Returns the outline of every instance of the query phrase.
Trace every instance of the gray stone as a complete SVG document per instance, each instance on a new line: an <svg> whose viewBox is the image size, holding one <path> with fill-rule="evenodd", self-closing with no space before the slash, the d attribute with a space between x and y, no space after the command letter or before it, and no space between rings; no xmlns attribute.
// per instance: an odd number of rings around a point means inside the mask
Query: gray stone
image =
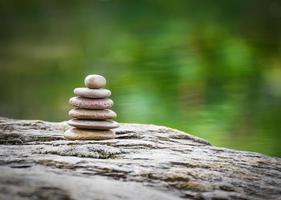
<svg viewBox="0 0 281 200"><path fill-rule="evenodd" d="M72 97L69 101L69 103L73 106L80 108L89 109L108 109L112 107L113 105L113 101L110 99L92 99L80 97Z"/></svg>
<svg viewBox="0 0 281 200"><path fill-rule="evenodd" d="M97 89L81 88L75 88L74 90L74 94L81 97L92 98L106 98L111 96L111 91L106 89Z"/></svg>
<svg viewBox="0 0 281 200"><path fill-rule="evenodd" d="M111 130L101 131L103 130L87 130L83 129L71 128L72 129L68 129L64 134L64 136L66 139L73 140L101 140L114 139L115 137L115 132Z"/></svg>
<svg viewBox="0 0 281 200"><path fill-rule="evenodd" d="M90 88L91 89L95 89L104 88L106 85L106 80L103 76L94 74L93 75L89 75L85 78L84 82L86 87Z"/></svg>
<svg viewBox="0 0 281 200"><path fill-rule="evenodd" d="M93 110L85 109L75 108L69 111L69 116L73 118L80 119L99 119L97 120L109 119L116 118L117 116L117 114L113 111L108 109L102 110Z"/></svg>
<svg viewBox="0 0 281 200"><path fill-rule="evenodd" d="M79 199L87 200L98 199L109 200L132 199L166 200L185 199L199 200L216 199L226 199L263 200L280 199L281 189L281 158L268 156L258 153L246 151L239 151L210 145L207 141L181 131L161 126L143 124L121 123L119 128L115 129L117 139L100 141L90 140L65 140L63 134L69 127L66 122L55 123L38 120L14 120L0 117L0 200L13 199L19 200L36 199L74 200Z"/></svg>
<svg viewBox="0 0 281 200"><path fill-rule="evenodd" d="M68 121L68 124L77 128L86 129L92 129L103 130L107 130L119 127L119 124L116 122L112 120L104 120L100 121L96 120L97 121L91 120L86 120L72 119Z"/></svg>

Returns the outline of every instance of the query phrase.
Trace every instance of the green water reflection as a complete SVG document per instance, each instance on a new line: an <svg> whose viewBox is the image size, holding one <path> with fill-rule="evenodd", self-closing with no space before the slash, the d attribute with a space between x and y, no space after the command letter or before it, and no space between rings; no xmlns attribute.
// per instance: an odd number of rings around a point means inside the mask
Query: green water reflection
<svg viewBox="0 0 281 200"><path fill-rule="evenodd" d="M173 127L207 139L214 145L243 150L255 151L277 156L281 156L281 50L281 32L280 28L281 12L281 5L279 1L235 0L214 2L210 0L202 2L186 0L139 1L125 0L113 1L0 1L0 20L1 24L0 39L0 115L14 118L37 119L56 121L68 119L67 112L70 108L67 102L72 93L73 88L83 85L83 79L86 74L96 73L105 75L109 82L108 87L112 90L115 103L114 109L119 113L118 121L123 122L151 123Z"/></svg>

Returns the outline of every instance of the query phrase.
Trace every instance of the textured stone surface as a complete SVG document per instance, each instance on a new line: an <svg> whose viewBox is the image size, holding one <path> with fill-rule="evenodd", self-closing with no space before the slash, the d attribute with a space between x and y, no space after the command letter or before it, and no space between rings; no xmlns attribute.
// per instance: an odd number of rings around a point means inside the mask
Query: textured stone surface
<svg viewBox="0 0 281 200"><path fill-rule="evenodd" d="M163 200L168 199L260 199L280 199L281 191L281 159L267 156L258 153L239 151L211 146L207 141L179 131L161 126L133 124L122 124L116 131L116 139L96 141L72 141L63 139L63 132L70 127L65 123L53 123L35 120L36 121L0 119L0 199L15 199L19 200L36 199L70 200L77 199L89 200L94 199L145 199L154 200L159 199Z"/></svg>
<svg viewBox="0 0 281 200"><path fill-rule="evenodd" d="M68 129L64 134L65 138L69 139L70 140L102 140L111 139L115 138L115 132L111 130L104 131L90 130L86 130L74 128L70 128L72 129Z"/></svg>
<svg viewBox="0 0 281 200"><path fill-rule="evenodd" d="M117 114L113 111L108 109L102 110L91 110L75 108L69 111L69 116L73 118L82 119L98 119L100 120L105 119L109 119L116 118L117 116Z"/></svg>
<svg viewBox="0 0 281 200"><path fill-rule="evenodd" d="M106 86L106 80L103 76L94 74L93 75L89 75L85 78L84 82L86 87L90 88L91 89L97 89L102 88Z"/></svg>
<svg viewBox="0 0 281 200"><path fill-rule="evenodd" d="M69 101L69 103L73 106L80 108L89 109L108 109L112 107L113 105L113 101L110 99L93 99L78 97L72 97Z"/></svg>
<svg viewBox="0 0 281 200"><path fill-rule="evenodd" d="M75 88L74 90L74 94L78 96L89 98L107 98L111 96L111 91L107 89L97 89L81 88Z"/></svg>
<svg viewBox="0 0 281 200"><path fill-rule="evenodd" d="M72 119L68 121L68 124L75 127L85 129L91 129L106 130L115 128L119 127L119 124L116 122L112 120L104 120L100 121L88 120L84 120Z"/></svg>

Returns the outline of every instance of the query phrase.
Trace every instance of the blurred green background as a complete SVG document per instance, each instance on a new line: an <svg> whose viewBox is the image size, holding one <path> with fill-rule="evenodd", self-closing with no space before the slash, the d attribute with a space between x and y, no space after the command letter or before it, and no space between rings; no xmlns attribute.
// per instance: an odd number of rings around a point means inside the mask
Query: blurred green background
<svg viewBox="0 0 281 200"><path fill-rule="evenodd" d="M254 151L281 157L281 4L280 0L207 0L203 1L189 0L145 0L61 1L46 1L30 0L26 1L0 0L0 7L0 116L24 119L38 119L54 121L68 120L67 112L70 108L67 101L73 94L73 88L82 86L85 75L95 73L105 75L108 80L108 87L112 90L115 103L114 109L119 114L118 121L123 122L149 123L163 125L179 129L209 140L214 145L242 150Z"/></svg>

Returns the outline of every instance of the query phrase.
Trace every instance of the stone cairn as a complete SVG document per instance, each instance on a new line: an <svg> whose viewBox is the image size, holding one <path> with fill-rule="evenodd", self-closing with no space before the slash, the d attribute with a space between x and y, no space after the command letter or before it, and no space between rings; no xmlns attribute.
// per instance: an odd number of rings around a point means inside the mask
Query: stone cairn
<svg viewBox="0 0 281 200"><path fill-rule="evenodd" d="M112 120L114 118L117 116L115 112L109 109L113 106L113 101L109 98L111 95L111 90L104 89L106 85L106 80L103 76L97 75L88 75L85 79L85 88L78 88L74 89L74 93L77 97L72 97L68 102L74 107L69 112L69 116L73 118L67 122L68 124L73 127L64 133L65 138L72 140L97 140L110 139L115 138L115 131L111 130L112 129L119 127L118 123Z"/></svg>

